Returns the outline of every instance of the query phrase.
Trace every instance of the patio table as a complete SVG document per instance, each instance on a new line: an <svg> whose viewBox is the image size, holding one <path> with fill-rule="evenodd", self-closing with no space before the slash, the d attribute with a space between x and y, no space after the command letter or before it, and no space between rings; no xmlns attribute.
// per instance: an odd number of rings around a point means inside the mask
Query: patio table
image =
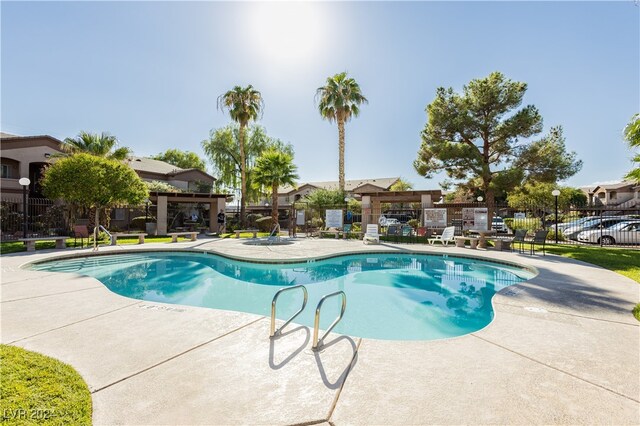
<svg viewBox="0 0 640 426"><path fill-rule="evenodd" d="M478 247L481 248L487 248L487 237L490 236L497 234L495 230L470 229L468 232L470 233L477 234L478 236Z"/></svg>

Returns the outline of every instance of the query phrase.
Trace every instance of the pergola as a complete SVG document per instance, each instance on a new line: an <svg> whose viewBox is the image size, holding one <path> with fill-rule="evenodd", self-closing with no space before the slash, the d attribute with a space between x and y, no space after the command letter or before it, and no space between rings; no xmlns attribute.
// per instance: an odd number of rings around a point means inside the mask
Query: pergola
<svg viewBox="0 0 640 426"><path fill-rule="evenodd" d="M372 216L381 214L381 203L407 203L411 202L415 203L420 202L422 208L426 208L433 207L434 202L440 201L442 197L442 190L417 190L415 191L387 191L355 193L361 196L362 208L362 226L364 230L367 224L375 222Z"/></svg>
<svg viewBox="0 0 640 426"><path fill-rule="evenodd" d="M157 206L157 211L156 215L157 223L157 234L162 235L167 234L167 207L169 202L176 203L201 203L209 206L209 228L211 232L215 232L219 231L216 216L218 211L225 209L227 194L191 193L152 192L150 192L149 200Z"/></svg>

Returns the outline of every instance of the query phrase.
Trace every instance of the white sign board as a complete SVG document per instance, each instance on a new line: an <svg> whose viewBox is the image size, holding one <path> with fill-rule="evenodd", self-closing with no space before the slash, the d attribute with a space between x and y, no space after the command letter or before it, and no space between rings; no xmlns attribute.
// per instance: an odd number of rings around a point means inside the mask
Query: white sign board
<svg viewBox="0 0 640 426"><path fill-rule="evenodd" d="M463 230L475 229L484 230L489 230L488 223L488 208L463 208L462 210Z"/></svg>
<svg viewBox="0 0 640 426"><path fill-rule="evenodd" d="M447 208L430 208L424 210L424 226L430 227L434 227L443 228L447 226Z"/></svg>
<svg viewBox="0 0 640 426"><path fill-rule="evenodd" d="M305 210L297 210L296 213L296 225L299 226L304 226L305 224Z"/></svg>
<svg viewBox="0 0 640 426"><path fill-rule="evenodd" d="M474 212L474 208L462 208L462 226L463 230L475 229L474 228L475 219Z"/></svg>
<svg viewBox="0 0 640 426"><path fill-rule="evenodd" d="M526 219L526 213L521 213L522 212L518 213L514 213L514 219Z"/></svg>
<svg viewBox="0 0 640 426"><path fill-rule="evenodd" d="M474 229L483 230L489 230L488 223L488 208L474 208Z"/></svg>
<svg viewBox="0 0 640 426"><path fill-rule="evenodd" d="M328 228L343 228L343 210L326 210L326 214L325 225Z"/></svg>

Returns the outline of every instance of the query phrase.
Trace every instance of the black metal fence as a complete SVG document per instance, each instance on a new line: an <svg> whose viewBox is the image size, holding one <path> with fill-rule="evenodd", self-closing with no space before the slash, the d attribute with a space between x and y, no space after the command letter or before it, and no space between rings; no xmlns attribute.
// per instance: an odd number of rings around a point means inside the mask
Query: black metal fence
<svg viewBox="0 0 640 426"><path fill-rule="evenodd" d="M533 204L516 209L506 204L462 203L437 204L431 207L422 207L418 204L392 205L381 204L379 208L363 208L354 205L316 206L300 203L280 211L279 220L282 229L288 229L290 234L303 234L315 236L337 222L347 225L354 237L364 230L363 223L377 224L380 232L392 241L424 243L429 236L441 233L446 226L455 226L456 235L464 235L469 229L490 228L499 236L510 236L517 229L526 229L531 235L538 229L549 229L548 239L566 244L605 245L640 247L640 199L638 203L630 202L616 206L573 206L555 210L555 206ZM70 235L74 224L94 225L90 213L42 198L29 198L27 203L26 230L28 236L51 236ZM155 232L148 225L155 226L156 206L149 204L141 206L128 206L111 209L109 213L109 229L115 231L140 231ZM22 196L3 196L0 202L0 234L2 241L20 239L24 234L24 213ZM186 206L168 206L167 229L190 225L206 227L209 213L203 205L195 204Z"/></svg>
<svg viewBox="0 0 640 426"><path fill-rule="evenodd" d="M29 198L27 202L26 216L22 197L17 196L15 197L3 197L0 201L0 222L1 238L3 241L10 240L15 240L24 236L25 231L28 237L41 236L60 236L69 234L69 228L65 206L44 198Z"/></svg>
<svg viewBox="0 0 640 426"><path fill-rule="evenodd" d="M640 199L638 204L627 203L623 206L572 206L559 209L556 214L555 206L534 204L515 209L504 202L489 206L485 203L457 203L437 204L431 207L421 207L415 204L404 207L383 204L378 208L351 209L345 205L319 207L296 203L290 214L292 227L297 221L296 231L312 235L319 235L319 231L327 228L327 210L341 210L342 223L350 225L350 231L362 231L363 222L377 224L381 234L390 241L424 243L429 236L440 234L445 227L454 226L456 235L463 235L473 229L492 229L498 237L513 235L516 229L525 229L530 236L537 230L544 229L548 230L548 240L565 244L632 246L640 248Z"/></svg>

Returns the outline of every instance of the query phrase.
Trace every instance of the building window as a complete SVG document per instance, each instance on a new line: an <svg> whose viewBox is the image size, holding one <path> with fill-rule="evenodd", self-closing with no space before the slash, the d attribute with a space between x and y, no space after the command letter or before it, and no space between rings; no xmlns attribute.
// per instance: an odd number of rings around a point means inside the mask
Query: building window
<svg viewBox="0 0 640 426"><path fill-rule="evenodd" d="M10 169L9 165L5 164L2 164L1 167L1 178L10 178Z"/></svg>

